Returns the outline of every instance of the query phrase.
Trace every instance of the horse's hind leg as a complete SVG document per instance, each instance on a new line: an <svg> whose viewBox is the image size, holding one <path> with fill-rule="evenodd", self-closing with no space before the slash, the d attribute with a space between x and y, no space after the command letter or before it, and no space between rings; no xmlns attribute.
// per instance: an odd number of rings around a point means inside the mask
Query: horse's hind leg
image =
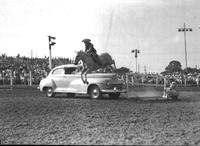
<svg viewBox="0 0 200 146"><path fill-rule="evenodd" d="M114 59L113 62L113 63L115 70L117 69L115 63Z"/></svg>

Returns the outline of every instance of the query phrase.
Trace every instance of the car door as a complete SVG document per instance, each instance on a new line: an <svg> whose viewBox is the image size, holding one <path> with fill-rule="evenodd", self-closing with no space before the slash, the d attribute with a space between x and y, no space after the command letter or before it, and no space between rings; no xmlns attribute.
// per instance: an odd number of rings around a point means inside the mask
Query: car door
<svg viewBox="0 0 200 146"><path fill-rule="evenodd" d="M65 90L65 86L64 79L63 81L65 71L64 68L56 68L52 73L51 78L54 84L55 88L54 90L57 92L63 92Z"/></svg>
<svg viewBox="0 0 200 146"><path fill-rule="evenodd" d="M82 85L83 87L83 81L82 83L80 72L76 71L79 70L75 67L71 67L69 68L65 68L65 76L64 74L65 85L64 85L66 89L67 92L76 93L84 93L87 91L83 91Z"/></svg>

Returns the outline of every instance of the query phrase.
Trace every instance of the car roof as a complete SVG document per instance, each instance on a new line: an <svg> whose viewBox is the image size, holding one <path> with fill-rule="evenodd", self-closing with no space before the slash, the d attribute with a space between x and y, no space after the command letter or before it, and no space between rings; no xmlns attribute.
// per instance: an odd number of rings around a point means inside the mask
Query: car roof
<svg viewBox="0 0 200 146"><path fill-rule="evenodd" d="M59 68L69 68L73 67L76 68L81 66L82 65L69 64L63 64L65 65L60 65L55 67L54 69Z"/></svg>

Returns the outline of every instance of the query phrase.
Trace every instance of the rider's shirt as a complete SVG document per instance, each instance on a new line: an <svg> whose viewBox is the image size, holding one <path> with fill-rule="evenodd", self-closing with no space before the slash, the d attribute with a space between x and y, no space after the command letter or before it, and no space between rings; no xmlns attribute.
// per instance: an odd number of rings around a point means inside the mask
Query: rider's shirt
<svg viewBox="0 0 200 146"><path fill-rule="evenodd" d="M172 82L170 86L170 90L177 90L177 86L176 82Z"/></svg>
<svg viewBox="0 0 200 146"><path fill-rule="evenodd" d="M96 54L97 53L95 47L94 49L93 44L90 43L86 45L85 48L85 52L90 53L95 53Z"/></svg>

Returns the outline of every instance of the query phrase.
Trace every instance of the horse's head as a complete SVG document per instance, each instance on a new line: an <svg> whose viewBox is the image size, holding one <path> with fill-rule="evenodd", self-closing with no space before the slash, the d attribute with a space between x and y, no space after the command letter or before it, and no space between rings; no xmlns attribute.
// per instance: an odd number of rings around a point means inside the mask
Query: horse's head
<svg viewBox="0 0 200 146"><path fill-rule="evenodd" d="M84 57L86 53L82 51L78 51L76 56L75 59L75 64L76 66L81 59L83 62L84 58Z"/></svg>

